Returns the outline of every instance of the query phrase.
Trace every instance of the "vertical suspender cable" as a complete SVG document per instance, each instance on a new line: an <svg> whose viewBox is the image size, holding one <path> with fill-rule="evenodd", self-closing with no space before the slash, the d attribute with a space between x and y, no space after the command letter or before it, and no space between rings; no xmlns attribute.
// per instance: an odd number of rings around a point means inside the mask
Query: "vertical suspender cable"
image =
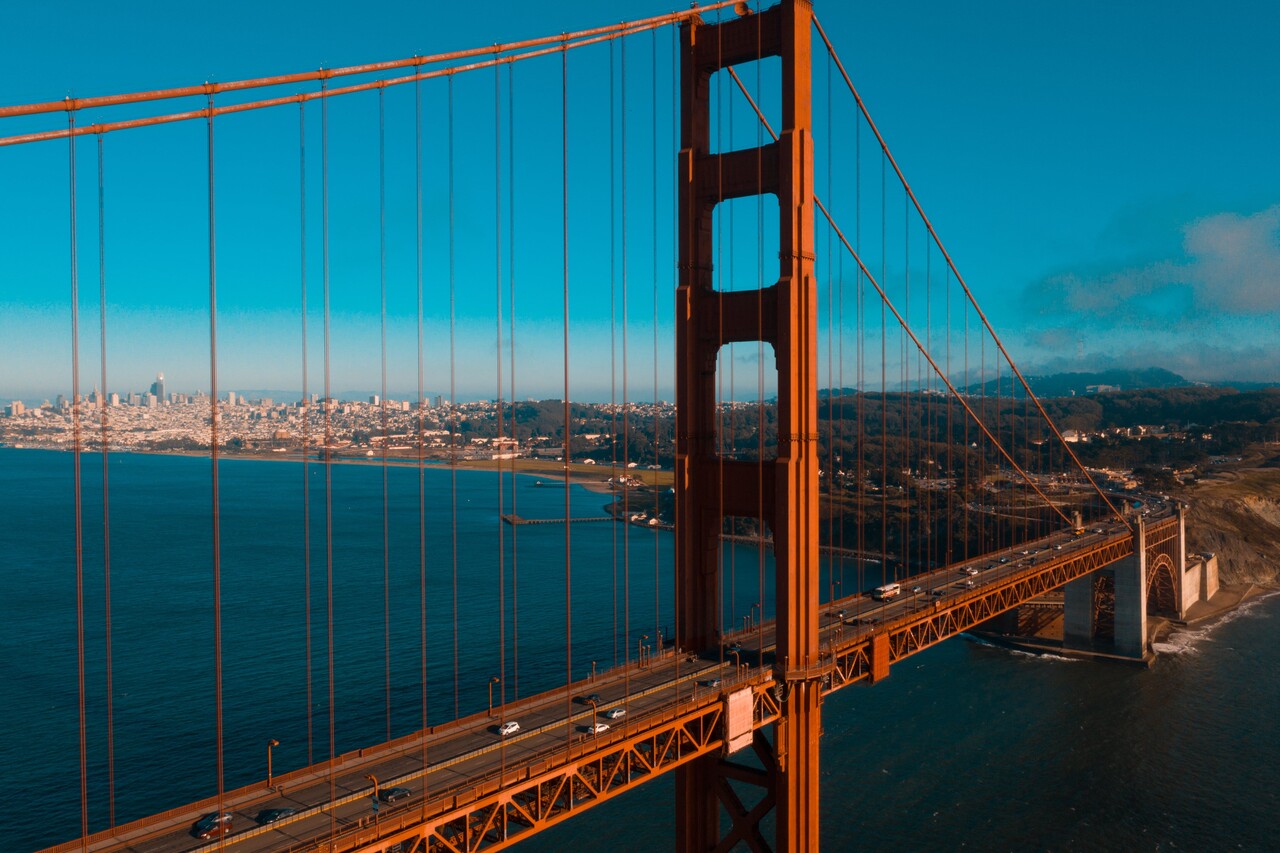
<svg viewBox="0 0 1280 853"><path fill-rule="evenodd" d="M726 419L725 373L718 355L716 364L717 378L716 408L717 508L724 508L725 464L727 453L726 438L732 441L732 427L726 427L725 421L733 422L733 384L729 385L729 403ZM732 130L731 118L728 135L724 129L726 113L724 91L725 74L716 74L717 136L713 150L732 151L732 145L726 141ZM732 278L726 278L724 271L725 218L723 214L716 219L716 231L713 242L716 253L714 267L719 283L718 290L722 292L731 288ZM717 571L720 581L717 585L718 600L715 611L717 634L724 635L726 628L724 621L724 561L722 549L718 562ZM735 629L737 617L735 604L736 582L732 570L736 548L730 544L729 601L729 630ZM721 210L724 200L724 159L716 158L716 210ZM723 27L716 26L717 67L723 67ZM721 298L717 303L718 340L724 341L724 304ZM724 645L720 644L720 656L722 662ZM733 348L731 343L729 353L731 366ZM732 378L732 367L728 372Z"/></svg>
<svg viewBox="0 0 1280 853"><path fill-rule="evenodd" d="M516 259L515 242L515 173L514 68L514 63L507 65L508 77L508 169L509 173L508 190L510 194L508 240L511 258L508 269L510 341L510 398L512 402L512 433L515 438L516 360L515 263ZM512 699L518 699L519 693L518 591L518 527L512 526L511 534L512 546ZM511 478L511 511L514 516L517 512L516 497L516 477Z"/></svg>
<svg viewBox="0 0 1280 853"><path fill-rule="evenodd" d="M656 29L651 32L651 86L652 90L651 103L651 129L653 160L652 176L653 251L654 255L653 266L655 282L655 342L657 332L656 303L656 288L658 261L658 189L659 185L657 164L658 160L658 33ZM655 525L653 532L654 558L654 632L655 642L660 653L661 639L660 623L661 617L661 595L659 547L659 531ZM673 97L673 110L678 109L679 99ZM655 401L656 397L656 359L655 361ZM676 132L676 125L673 125L673 140ZM672 151L678 150L678 145L673 145ZM655 502L655 517L658 508ZM673 590L678 588L673 583Z"/></svg>
<svg viewBox="0 0 1280 853"><path fill-rule="evenodd" d="M425 497L425 453L424 440L425 424L423 262L422 153L422 119L421 80L414 80L415 125L415 263L417 348L416 359L417 397L416 438L418 489L417 517L419 530L418 557L419 579L419 668L421 715L421 761L423 769L427 768L428 750L426 733L428 722L427 658L426 534ZM424 775L422 805L424 820L426 813L428 780Z"/></svg>
<svg viewBox="0 0 1280 853"><path fill-rule="evenodd" d="M328 777L331 801L336 798L336 718L335 693L333 518L332 453L331 350L329 203L328 113L328 98L323 96L326 81L322 81L321 116L322 168L323 362L323 376L324 394L323 405L325 497L327 644L328 730ZM330 809L330 832L336 831L336 814Z"/></svg>
<svg viewBox="0 0 1280 853"><path fill-rule="evenodd" d="M766 510L764 502L765 431L766 425L764 395L764 315L763 298L764 274L764 239L763 124L756 123L757 207L757 276L756 291L757 325L757 477L757 534L758 592L761 606L759 634L762 659L763 654L764 607L766 600L765 550L764 533ZM763 21L757 7L756 22L757 57L755 62L756 78L756 95L759 99L762 94ZM775 412L775 420L785 402L779 396Z"/></svg>
<svg viewBox="0 0 1280 853"><path fill-rule="evenodd" d="M494 65L494 158L495 198L494 222L495 240L495 295L496 317L495 331L496 345L495 354L497 421L497 436L499 440L499 453L503 454L503 375L502 256L501 99L501 80L500 65ZM498 567L497 576L497 598L499 677L500 704L505 707L506 688L505 605L505 525L501 519L504 508L501 461L499 462L497 484L499 518L497 524ZM510 476L514 481L516 474L515 461L513 456ZM514 417L512 423L512 436L514 439Z"/></svg>
<svg viewBox="0 0 1280 853"><path fill-rule="evenodd" d="M900 546L903 577L911 575L911 547L912 539L910 531L912 500L912 459L911 455L912 439L911 405L912 391L909 384L910 376L908 342L905 328L899 328L902 413L904 431L902 442L904 460L903 503ZM903 217L904 229L904 254L904 319L910 320L910 295L909 212L904 199Z"/></svg>
<svg viewBox="0 0 1280 853"><path fill-rule="evenodd" d="M565 639L566 685L573 683L572 670L571 554L570 494L571 432L569 380L570 376L569 357L569 236L568 175L568 114L567 45L561 50L562 68L562 190L563 347L564 419L563 431L564 511L565 515L564 534L565 560L564 576L565 588ZM566 726L566 745L572 738L572 710L569 697L566 692L566 704L569 710Z"/></svg>
<svg viewBox="0 0 1280 853"><path fill-rule="evenodd" d="M454 101L454 76L448 74L448 194L449 216L449 330L450 416L449 423L450 445L451 502L452 604L453 676L454 720L460 716L459 671L458 546L457 524L458 518L457 483L458 444L456 384L456 278L455 236Z"/></svg>
<svg viewBox="0 0 1280 853"><path fill-rule="evenodd" d="M81 464L81 433L79 379L78 302L78 247L75 136L75 113L68 110L70 246L71 350L72 407L74 516L78 699L81 827L82 838L88 837L88 794L85 651L83 552L83 518Z"/></svg>
<svg viewBox="0 0 1280 853"><path fill-rule="evenodd" d="M934 412L932 391L933 387L933 378L930 374L927 390L924 386L923 361L917 356L917 388L925 395L924 399L926 410L923 447L922 469L928 473L926 479L935 479L938 473L933 454L934 428L933 416ZM931 487L926 487L923 492L923 508L924 514L923 525L926 546L922 571L927 572L933 567L935 542L931 525L933 519L932 506L934 492ZM932 299L931 276L931 245L926 239L925 313L926 317L926 349L932 354Z"/></svg>
<svg viewBox="0 0 1280 853"><path fill-rule="evenodd" d="M114 699L113 693L112 614L111 590L109 484L109 419L107 411L107 319L105 256L105 189L103 136L99 133L97 138L98 170L98 249L100 312L100 348L101 396L99 400L99 416L101 427L100 446L103 470L103 520L104 628L108 790L108 824L115 827Z"/></svg>
<svg viewBox="0 0 1280 853"><path fill-rule="evenodd" d="M215 675L215 715L217 766L218 808L222 812L224 793L222 636L220 541L219 451L219 416L217 356L217 327L216 224L214 123L213 96L211 92L208 97L207 137L208 181L209 275L211 417L210 432L213 586Z"/></svg>
<svg viewBox="0 0 1280 853"><path fill-rule="evenodd" d="M856 545L858 552L856 563L856 582L859 595L858 606L860 611L863 591L865 587L867 503L865 483L865 431L864 427L866 390L865 299L862 268L859 264L856 271L856 295L855 332L857 391L855 410L856 428L856 478L857 522ZM856 113L855 120L855 244L857 255L862 257L861 158L861 113Z"/></svg>
<svg viewBox="0 0 1280 853"><path fill-rule="evenodd" d="M659 428L660 424L659 401L658 338L658 233L657 120L657 31L652 34L652 63L651 67L652 95L653 204L652 218L653 248L653 373L654 429L654 465L660 465ZM672 78L672 151L679 151L679 122L676 117L680 108L678 31L674 26L671 31ZM654 525L653 534L655 586L655 601L658 594L656 590L660 563L660 541L658 528ZM673 607L676 614L680 612L680 585L673 582ZM674 446L681 426L678 412L673 420L672 441ZM678 217L672 217L672 245L678 245ZM653 513L656 518L660 513L660 491L655 487ZM678 196L673 176L673 198ZM679 509L677 505L674 517L679 517Z"/></svg>
<svg viewBox="0 0 1280 853"><path fill-rule="evenodd" d="M736 432L737 410L734 404L736 400L736 341L728 344L727 360L728 364L728 383L727 450L736 457ZM725 272L726 279L730 284L736 280L735 231L735 205L730 204L726 212L728 239L728 259ZM730 625L737 625L736 560L738 549L734 543L727 547L729 558L728 563L730 610ZM730 98L724 108L727 115L728 130L724 144L728 147L721 150L734 150L734 127L733 106L735 99ZM724 564L722 549L721 556L721 572ZM723 643L719 656L723 662ZM749 609L748 623L754 611ZM718 188L718 196L722 196L722 190ZM718 38L722 31L717 28ZM717 619L723 619L723 615L718 615Z"/></svg>
<svg viewBox="0 0 1280 853"><path fill-rule="evenodd" d="M617 198L617 153L615 136L616 116L616 95L614 49L616 45L612 39L609 43L609 112L608 123L610 174L609 239L610 347L610 422L611 480L616 484L619 476L617 378L617 282L617 225L616 220ZM612 559L611 564L612 590L611 594L613 663L617 663L618 643L618 597L619 541L617 524L611 526ZM625 485L621 499L625 507L627 503L627 493ZM617 516L616 499L611 511ZM623 172L625 181L625 162Z"/></svg>
<svg viewBox="0 0 1280 853"><path fill-rule="evenodd" d="M827 258L826 262L827 294L827 457L826 462L827 554L828 598L832 603L836 599L834 570L837 557L833 547L836 543L835 531L834 492L836 471L835 458L835 406L837 400L833 377L835 302L834 292L836 287L833 276L834 268L832 261L834 239L828 229L827 236ZM826 143L827 201L834 207L830 106L830 66L828 62L827 97L827 138Z"/></svg>
<svg viewBox="0 0 1280 853"><path fill-rule="evenodd" d="M888 491L887 378L887 311L884 298L881 298L881 401L880 412L881 472L881 583L890 582L888 556ZM881 210L880 214L881 234L881 267L880 282L886 282L887 232L886 201L886 177L882 158L881 165Z"/></svg>
<svg viewBox="0 0 1280 853"><path fill-rule="evenodd" d="M314 764L313 709L312 618L309 458L310 440L310 424L313 413L309 398L308 373L307 298L306 186L305 133L305 102L299 102L299 153L300 297L302 374L302 398L300 407L302 442L302 506L303 526L305 680L307 739L307 766Z"/></svg>
<svg viewBox="0 0 1280 853"><path fill-rule="evenodd" d="M384 653L386 720L386 736L389 741L392 735L391 686L389 514L388 472L389 427L387 401L387 301L386 268L385 139L385 87L378 89L379 126L378 141L379 171L379 233L381 388L380 406L382 431L383 569Z"/></svg>

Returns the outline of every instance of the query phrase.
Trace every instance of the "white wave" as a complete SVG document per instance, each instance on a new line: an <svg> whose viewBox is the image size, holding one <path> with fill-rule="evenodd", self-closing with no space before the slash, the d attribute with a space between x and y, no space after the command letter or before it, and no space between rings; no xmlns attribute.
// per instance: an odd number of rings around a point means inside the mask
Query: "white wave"
<svg viewBox="0 0 1280 853"><path fill-rule="evenodd" d="M1264 610L1259 613L1259 606L1262 602L1279 595L1280 591L1272 591L1250 599L1199 628L1190 628L1172 631L1163 641L1152 644L1152 650L1159 654L1185 654L1198 652L1198 645L1204 642L1213 642L1211 635L1216 628L1247 616L1259 616L1269 619L1270 613Z"/></svg>
<svg viewBox="0 0 1280 853"><path fill-rule="evenodd" d="M1005 652L1013 656L1025 658L1058 662L1079 662L1078 658L1046 652L1029 650L1012 647L1006 644L992 641L985 638L972 635L968 633L959 634L963 639L981 646Z"/></svg>

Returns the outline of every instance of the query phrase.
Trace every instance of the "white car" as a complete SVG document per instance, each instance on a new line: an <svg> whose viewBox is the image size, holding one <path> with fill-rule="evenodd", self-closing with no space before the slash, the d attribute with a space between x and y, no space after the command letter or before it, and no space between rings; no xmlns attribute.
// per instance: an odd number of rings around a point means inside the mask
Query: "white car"
<svg viewBox="0 0 1280 853"><path fill-rule="evenodd" d="M514 720L502 723L498 729L498 733L504 737L514 734L520 731L520 726L519 722Z"/></svg>
<svg viewBox="0 0 1280 853"><path fill-rule="evenodd" d="M588 731L590 734L597 735L608 731L610 727L607 723L597 722L588 727Z"/></svg>
<svg viewBox="0 0 1280 853"><path fill-rule="evenodd" d="M615 720L623 717L626 713L626 709L621 707L616 707L604 712L604 716L606 719Z"/></svg>
<svg viewBox="0 0 1280 853"><path fill-rule="evenodd" d="M971 576L976 576L979 572L979 570L973 567L967 567L963 569L964 574Z"/></svg>

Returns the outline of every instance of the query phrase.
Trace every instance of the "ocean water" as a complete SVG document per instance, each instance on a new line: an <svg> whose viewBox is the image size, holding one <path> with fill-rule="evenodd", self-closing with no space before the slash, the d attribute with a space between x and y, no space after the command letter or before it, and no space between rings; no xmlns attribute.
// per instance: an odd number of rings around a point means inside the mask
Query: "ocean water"
<svg viewBox="0 0 1280 853"><path fill-rule="evenodd" d="M498 507L533 519L564 515L566 489L553 481L433 468L422 473L424 513L419 513L419 471L390 468L385 540L382 469L379 465L334 465L328 491L322 465L225 459L220 466L220 560L225 782L228 789L265 777L265 740L275 737L277 773L326 757L329 751L329 653L332 648L334 747L338 752L417 729L423 721L422 634L426 630L426 719L436 722L485 708L489 677L501 674L507 698L538 691L618 661L671 623L671 534L606 523L562 525L503 526ZM1280 797L1280 597L1254 602L1213 627L1175 634L1152 671L1016 654L957 638L910 659L874 688L854 686L824 703L822 837L828 850L1277 850L1273 823ZM210 795L216 788L210 462L199 458L111 454L109 481L115 816L121 822ZM71 454L0 448L0 822L5 850L31 850L79 835L79 711L75 529ZM82 456L86 733L91 830L108 824L101 456ZM603 836L614 850L670 849L674 832L671 779L663 778L524 843L529 850L595 849ZM739 625L759 596L760 556L742 545L728 552L734 580L726 589L725 624ZM598 516L609 497L576 486L567 491L572 516ZM304 554L303 481L310 497L310 571ZM312 703L306 701L309 649Z"/></svg>

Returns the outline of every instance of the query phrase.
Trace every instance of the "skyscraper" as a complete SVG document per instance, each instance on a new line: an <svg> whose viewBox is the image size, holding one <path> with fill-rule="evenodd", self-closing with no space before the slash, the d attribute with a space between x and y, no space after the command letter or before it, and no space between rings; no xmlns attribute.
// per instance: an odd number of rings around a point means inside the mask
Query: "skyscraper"
<svg viewBox="0 0 1280 853"><path fill-rule="evenodd" d="M154 383L150 386L150 393L154 395L158 401L162 402L166 399L165 394L165 390L164 373L158 372Z"/></svg>

